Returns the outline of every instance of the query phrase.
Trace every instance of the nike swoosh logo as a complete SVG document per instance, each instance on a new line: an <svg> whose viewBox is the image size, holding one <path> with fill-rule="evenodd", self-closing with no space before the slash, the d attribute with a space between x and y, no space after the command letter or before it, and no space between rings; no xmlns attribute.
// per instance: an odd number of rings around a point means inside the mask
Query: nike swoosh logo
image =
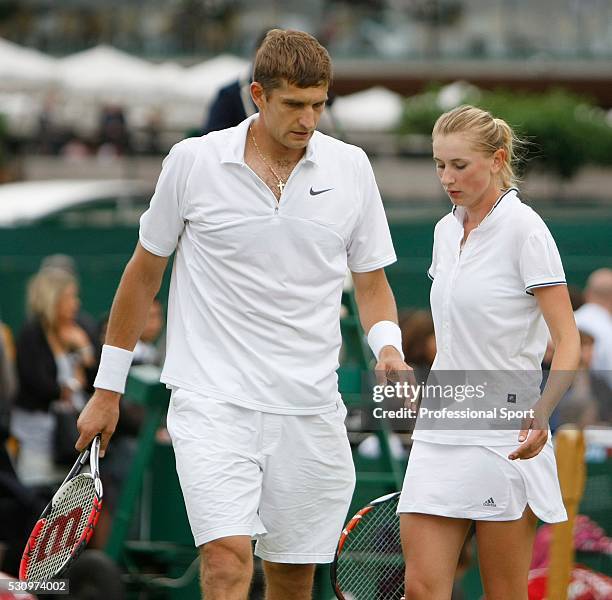
<svg viewBox="0 0 612 600"><path fill-rule="evenodd" d="M312 195L312 196L321 194L325 192L333 190L335 188L330 188L319 190L314 190L311 186L310 191L310 195Z"/></svg>

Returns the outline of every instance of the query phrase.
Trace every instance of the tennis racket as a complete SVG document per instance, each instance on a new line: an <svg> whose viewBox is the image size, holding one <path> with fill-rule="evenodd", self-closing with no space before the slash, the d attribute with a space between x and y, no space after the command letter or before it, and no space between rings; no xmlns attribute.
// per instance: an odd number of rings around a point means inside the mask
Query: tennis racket
<svg viewBox="0 0 612 600"><path fill-rule="evenodd" d="M331 571L332 585L338 600L400 600L404 593L404 561L401 548L399 518L396 514L400 493L396 492L376 499L356 513L346 526L340 537Z"/></svg>
<svg viewBox="0 0 612 600"><path fill-rule="evenodd" d="M70 565L82 552L91 538L102 508L102 486L98 468L100 439L99 435L94 438L89 447L81 453L65 479L39 518L29 538L21 560L19 575L21 580L42 581L58 577L64 574ZM90 473L81 472L88 461Z"/></svg>

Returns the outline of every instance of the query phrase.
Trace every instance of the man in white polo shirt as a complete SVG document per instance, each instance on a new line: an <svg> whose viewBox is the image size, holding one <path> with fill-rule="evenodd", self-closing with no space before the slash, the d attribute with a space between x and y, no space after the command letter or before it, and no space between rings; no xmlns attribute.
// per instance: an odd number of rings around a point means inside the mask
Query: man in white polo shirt
<svg viewBox="0 0 612 600"><path fill-rule="evenodd" d="M268 600L310 599L315 563L330 563L354 488L354 471L344 425L345 410L338 392L336 372L340 347L339 308L346 269L351 269L361 319L381 371L404 371L395 302L382 269L396 260L383 207L366 153L315 131L326 101L331 74L330 57L314 38L302 32L271 30L256 55L251 93L260 112L235 127L178 143L166 158L149 210L142 216L138 246L124 273L114 301L94 395L80 417L78 449L101 430L104 450L114 429L131 354L170 255L176 251L169 298L167 355L161 380L173 389L167 421L191 527L202 558L202 589L207 599L246 599L252 573L251 536L257 536L256 554L264 560Z"/></svg>

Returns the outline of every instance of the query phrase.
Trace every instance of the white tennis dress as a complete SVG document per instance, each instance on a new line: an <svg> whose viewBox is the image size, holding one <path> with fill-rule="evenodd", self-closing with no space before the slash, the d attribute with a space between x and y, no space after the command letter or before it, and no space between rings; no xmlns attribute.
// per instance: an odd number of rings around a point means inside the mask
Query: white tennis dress
<svg viewBox="0 0 612 600"><path fill-rule="evenodd" d="M473 230L460 251L465 209L458 207L439 221L435 228L432 264L428 272L432 280L431 305L438 351L431 371L451 371L538 374L547 342L547 328L532 290L538 287L565 284L565 276L556 244L542 219L520 200L516 189L512 188L503 193L479 227ZM559 522L567 519L560 492L553 448L550 438L543 450L533 459L512 461L507 457L518 445L518 429L471 430L464 420L455 428L433 429L418 422L413 437L414 442L397 512L415 512L460 518L492 520L512 520L520 518L527 504L545 522ZM507 394L508 403L516 403L516 394Z"/></svg>

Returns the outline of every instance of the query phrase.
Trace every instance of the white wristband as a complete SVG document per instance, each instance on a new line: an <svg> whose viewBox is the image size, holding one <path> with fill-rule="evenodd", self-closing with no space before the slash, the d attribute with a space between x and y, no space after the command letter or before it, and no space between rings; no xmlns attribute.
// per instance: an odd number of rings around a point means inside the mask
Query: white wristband
<svg viewBox="0 0 612 600"><path fill-rule="evenodd" d="M402 341L401 330L397 324L391 321L379 321L372 326L367 337L369 345L378 361L379 355L383 347L388 346L392 346L397 349L403 360Z"/></svg>
<svg viewBox="0 0 612 600"><path fill-rule="evenodd" d="M123 394L125 390L125 385L130 367L132 362L133 352L129 351L125 349L104 344L103 346L100 363L94 385L95 388L109 390Z"/></svg>

